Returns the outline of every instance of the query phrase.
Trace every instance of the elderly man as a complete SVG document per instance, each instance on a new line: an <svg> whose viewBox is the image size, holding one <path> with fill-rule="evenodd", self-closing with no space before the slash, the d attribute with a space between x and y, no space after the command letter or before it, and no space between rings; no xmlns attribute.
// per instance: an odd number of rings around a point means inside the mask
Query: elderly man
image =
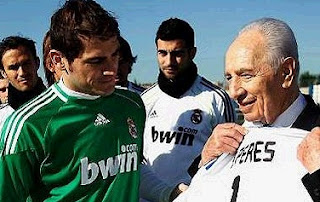
<svg viewBox="0 0 320 202"><path fill-rule="evenodd" d="M217 171L219 166L224 169L229 169L224 153L236 154L232 161L231 167L236 165L240 158L240 163L250 161L252 152L254 157L252 167L258 163L271 162L275 154L282 154L289 151L281 147L276 149L271 145L278 144L278 140L273 143L266 144L263 151L270 154L270 158L257 158L256 154L262 152L258 149L258 145L262 145L261 141L257 141L253 149L249 143L248 147L237 150L240 144L253 137L251 136L245 136L249 130L251 135L253 131L267 133L277 133L277 136L282 137L287 134L289 148L295 148L299 144L292 138L294 134L300 142L307 132L300 130L289 128L297 128L305 130L310 130L315 127L320 125L320 110L309 96L303 95L299 92L298 83L299 64L297 44L293 32L287 24L279 20L270 18L264 18L255 21L244 27L230 46L226 54L225 63L225 74L229 87L231 98L237 101L245 119L245 123L241 126L236 124L221 124L216 127L203 149L202 154L201 165L205 165L200 175L208 171L213 170ZM232 201L236 200L238 191L241 187L240 176L235 178L229 188L233 190ZM185 201L190 200L190 196L195 194L196 192L191 183L188 193L181 196L178 201ZM294 157L291 163L296 163L295 152L289 153ZM310 200L308 194L304 193L303 199ZM267 141L272 136L268 136L261 139ZM289 186L300 185L301 181ZM204 197L206 191L202 191L202 197ZM243 200L246 196L240 194ZM197 182L201 178L196 176ZM265 128L263 129L264 126L268 126L269 130ZM200 198L204 201L209 198ZM262 169L266 164L261 164ZM212 185L211 190L215 190ZM220 194L224 190L219 190ZM267 196L272 196L269 192ZM260 131L256 129L261 127ZM215 159L208 163L211 159Z"/></svg>

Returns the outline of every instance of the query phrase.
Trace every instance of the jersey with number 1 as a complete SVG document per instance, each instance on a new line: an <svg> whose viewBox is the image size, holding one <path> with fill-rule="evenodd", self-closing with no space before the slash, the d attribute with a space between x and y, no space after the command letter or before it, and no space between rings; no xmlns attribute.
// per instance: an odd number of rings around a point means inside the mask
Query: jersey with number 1
<svg viewBox="0 0 320 202"><path fill-rule="evenodd" d="M142 136L145 119L145 112L143 102L138 94L131 92L117 89L111 95L98 97L91 96L75 97L70 96L56 83L39 96L14 112L6 121L1 136L0 149L1 153L0 166L0 201L25 201L28 196L34 201L127 201L138 201L139 177L139 166L142 159Z"/></svg>
<svg viewBox="0 0 320 202"><path fill-rule="evenodd" d="M308 172L298 160L296 156L297 152L297 147L308 132L300 129L284 128L250 128L239 148L234 156L224 154L218 158L216 162L210 163L200 169L193 179L188 190L177 198L174 202L192 202L196 201L207 202L211 201L222 202L274 202L278 201L303 202L311 202L312 200L300 179Z"/></svg>

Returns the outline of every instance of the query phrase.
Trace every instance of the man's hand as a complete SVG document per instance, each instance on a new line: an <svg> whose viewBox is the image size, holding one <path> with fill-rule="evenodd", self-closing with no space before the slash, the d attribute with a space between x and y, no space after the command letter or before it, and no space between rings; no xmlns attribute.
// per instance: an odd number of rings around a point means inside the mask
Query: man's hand
<svg viewBox="0 0 320 202"><path fill-rule="evenodd" d="M205 164L211 160L218 157L219 156L223 153L227 153L234 154L238 148L244 136L247 132L247 130L243 127L235 123L224 123L216 126L211 135L204 146L201 155L200 167L201 166Z"/></svg>
<svg viewBox="0 0 320 202"><path fill-rule="evenodd" d="M320 127L316 127L305 137L299 145L297 151L297 157L298 159L309 172L310 173L312 173L317 170L320 169Z"/></svg>

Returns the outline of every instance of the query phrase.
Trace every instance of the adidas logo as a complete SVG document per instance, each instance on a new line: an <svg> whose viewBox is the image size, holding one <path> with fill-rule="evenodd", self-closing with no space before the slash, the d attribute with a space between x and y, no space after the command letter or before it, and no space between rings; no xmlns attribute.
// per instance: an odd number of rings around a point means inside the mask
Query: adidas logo
<svg viewBox="0 0 320 202"><path fill-rule="evenodd" d="M96 118L94 122L95 127L96 126L103 125L110 123L110 120L105 118L101 113L98 113Z"/></svg>
<svg viewBox="0 0 320 202"><path fill-rule="evenodd" d="M154 118L158 117L158 116L155 110L149 115L149 118Z"/></svg>

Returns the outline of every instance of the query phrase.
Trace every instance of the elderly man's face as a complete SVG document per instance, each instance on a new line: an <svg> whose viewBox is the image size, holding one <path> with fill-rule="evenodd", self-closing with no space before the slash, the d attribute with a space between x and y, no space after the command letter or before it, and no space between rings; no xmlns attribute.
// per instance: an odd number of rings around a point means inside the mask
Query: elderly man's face
<svg viewBox="0 0 320 202"><path fill-rule="evenodd" d="M238 102L240 109L244 115L245 120L250 121L259 121L265 123L273 123L278 116L285 110L285 101L284 90L282 86L283 77L279 72L274 70L266 61L266 54L264 39L258 31L251 32L244 34L234 41L227 52L225 62L225 73L226 79L229 85L230 96Z"/></svg>

